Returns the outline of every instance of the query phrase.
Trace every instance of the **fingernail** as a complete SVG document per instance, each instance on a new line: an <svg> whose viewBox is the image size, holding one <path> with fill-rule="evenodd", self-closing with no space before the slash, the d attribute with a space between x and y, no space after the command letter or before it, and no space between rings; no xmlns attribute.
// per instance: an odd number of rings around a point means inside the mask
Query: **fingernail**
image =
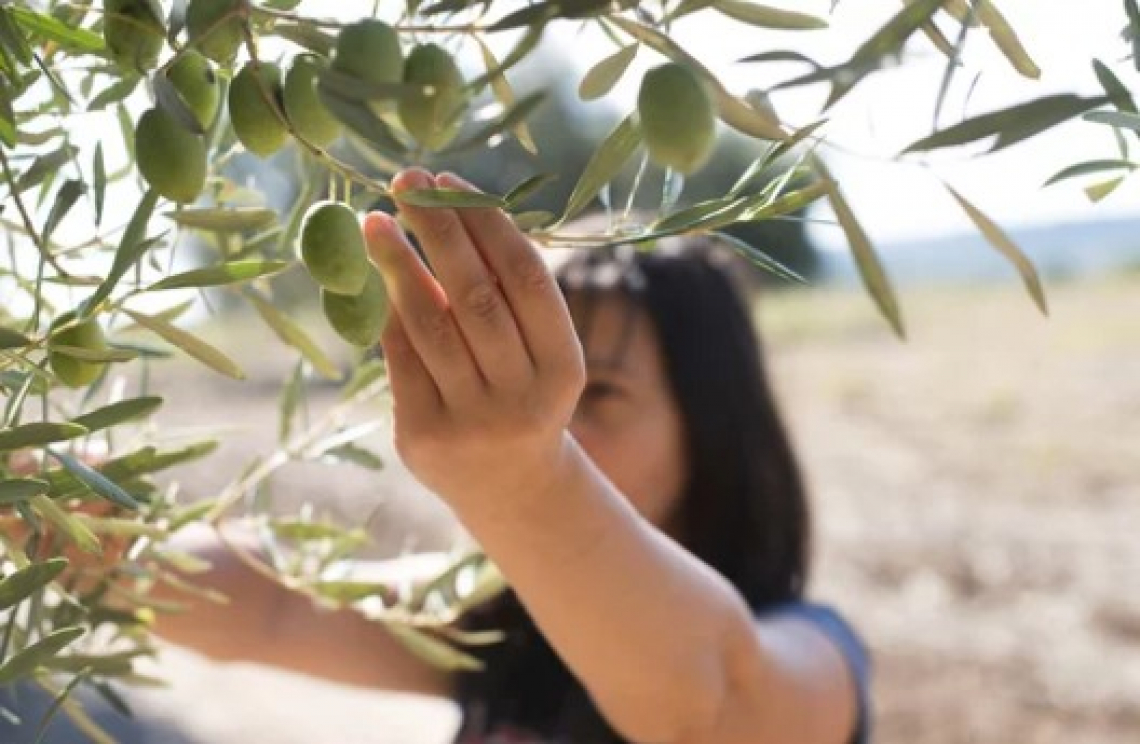
<svg viewBox="0 0 1140 744"><path fill-rule="evenodd" d="M438 179L440 183L447 181L453 186L469 190L478 190L475 186L465 179L449 171L441 173Z"/></svg>
<svg viewBox="0 0 1140 744"><path fill-rule="evenodd" d="M431 177L421 169L409 169L402 172L395 177L392 182L393 189L397 192L405 190L424 189L432 187Z"/></svg>

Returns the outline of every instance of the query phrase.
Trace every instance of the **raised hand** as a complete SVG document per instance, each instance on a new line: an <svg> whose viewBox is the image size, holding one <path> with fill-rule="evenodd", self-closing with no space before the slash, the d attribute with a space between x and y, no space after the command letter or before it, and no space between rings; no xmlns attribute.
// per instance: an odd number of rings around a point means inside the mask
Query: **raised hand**
<svg viewBox="0 0 1140 744"><path fill-rule="evenodd" d="M417 478L447 501L456 502L544 492L555 485L569 444L566 430L586 377L581 348L560 289L535 247L501 210L490 208L421 208L398 200L402 191L428 188L475 189L449 173L435 178L418 168L401 173L393 181L399 212L416 237L432 271L421 261L398 223L385 213L370 213L363 227L371 259L380 270L392 301L392 315L382 338L395 405L396 449Z"/></svg>

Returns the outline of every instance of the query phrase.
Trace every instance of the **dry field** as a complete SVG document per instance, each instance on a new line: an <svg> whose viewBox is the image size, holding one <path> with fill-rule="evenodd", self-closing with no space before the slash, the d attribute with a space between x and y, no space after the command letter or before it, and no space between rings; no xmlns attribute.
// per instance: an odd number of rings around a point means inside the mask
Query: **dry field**
<svg viewBox="0 0 1140 744"><path fill-rule="evenodd" d="M911 340L895 341L859 290L819 290L767 299L759 310L775 378L813 490L817 524L816 596L840 606L865 634L875 657L875 740L884 744L1070 744L1140 741L1140 274L1051 286L1051 318L1041 318L1018 286L900 290ZM139 742L212 744L443 743L455 722L449 705L343 688L246 665L216 666L185 652L171 651L160 670L173 680L171 690L133 694L141 717L163 732L133 737ZM161 373L158 387L179 390L161 423L171 431L192 432L222 425L242 428L243 435L211 461L184 473L193 494L207 496L247 457L272 445L277 388L288 367L260 351L277 346L258 329L208 335L249 369L251 379L240 385L178 367ZM282 509L309 500L342 520L371 519L378 554L444 545L452 533L446 513L409 486L397 469L380 479L360 469L290 466L273 485Z"/></svg>

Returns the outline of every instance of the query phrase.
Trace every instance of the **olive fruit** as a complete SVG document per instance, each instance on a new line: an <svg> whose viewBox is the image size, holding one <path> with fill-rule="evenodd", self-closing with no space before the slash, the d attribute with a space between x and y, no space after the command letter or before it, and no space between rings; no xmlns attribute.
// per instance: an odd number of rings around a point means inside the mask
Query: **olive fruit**
<svg viewBox="0 0 1140 744"><path fill-rule="evenodd" d="M334 71L372 85L380 85L400 83L403 76L403 56L397 33L389 24L375 19L363 19L347 26L341 30L337 37L331 65ZM375 108L391 110L388 101L375 101Z"/></svg>
<svg viewBox="0 0 1140 744"><path fill-rule="evenodd" d="M223 66L232 64L243 41L243 18L248 12L248 0L190 0L186 10L186 25L189 42L203 54Z"/></svg>
<svg viewBox="0 0 1140 744"><path fill-rule="evenodd" d="M103 26L104 39L113 59L120 65L131 70L141 71L155 67L164 43L165 35L162 9L157 0L106 0L104 7L105 15Z"/></svg>
<svg viewBox="0 0 1140 744"><path fill-rule="evenodd" d="M694 172L707 162L715 143L716 117L714 105L706 84L698 75L686 66L675 63L666 63L647 72L643 77L638 96L637 108L644 137L650 157L657 164L669 167L686 174Z"/></svg>
<svg viewBox="0 0 1140 744"><path fill-rule="evenodd" d="M362 291L355 295L346 295L338 294L322 288L321 293L322 309L330 325L343 339L355 345L365 347L375 344L387 321L389 304L385 286L378 272L370 266L366 273L366 280Z"/></svg>
<svg viewBox="0 0 1140 744"><path fill-rule="evenodd" d="M368 259L362 231L356 215L348 205L333 201L321 201L311 206L303 218L300 235L300 256L315 281L327 290L344 295L357 295L364 289L368 272L373 269Z"/></svg>
<svg viewBox="0 0 1140 744"><path fill-rule="evenodd" d="M49 365L56 376L68 387L81 387L91 384L101 375L107 363L87 361L60 351L53 350L52 346L69 346L91 351L105 351L109 348L102 330L97 320L92 318L55 332L51 335L48 345L49 350L48 359ZM67 312L57 318L51 325L52 330L73 322L75 318L74 312Z"/></svg>
<svg viewBox="0 0 1140 744"><path fill-rule="evenodd" d="M206 145L202 136L188 130L171 115L159 108L151 108L141 116L135 128L135 147L137 166L144 179L163 197L179 203L193 202L204 187L207 169Z"/></svg>
<svg viewBox="0 0 1140 744"><path fill-rule="evenodd" d="M282 96L281 73L277 65L265 62L257 63L250 62L245 65L232 80L228 94L228 106L232 125L237 138L247 150L263 158L273 154L287 142L289 135L288 128L266 99L267 92L280 107Z"/></svg>
<svg viewBox="0 0 1140 744"><path fill-rule="evenodd" d="M311 54L302 54L295 57L285 77L283 93L283 101L285 113L296 133L305 141L319 147L325 147L334 141L340 134L341 125L319 98L317 89L318 75L321 65L319 58Z"/></svg>
<svg viewBox="0 0 1140 744"><path fill-rule="evenodd" d="M459 131L465 102L464 79L451 54L436 44L424 44L415 47L407 57L404 69L404 82L409 85L409 91L397 102L397 112L404 127L414 138L429 150L437 150L447 145Z"/></svg>
<svg viewBox="0 0 1140 744"><path fill-rule="evenodd" d="M193 49L186 49L170 68L166 75L188 108L193 114L203 129L209 128L218 113L221 97L221 89L218 77L211 63L204 55Z"/></svg>

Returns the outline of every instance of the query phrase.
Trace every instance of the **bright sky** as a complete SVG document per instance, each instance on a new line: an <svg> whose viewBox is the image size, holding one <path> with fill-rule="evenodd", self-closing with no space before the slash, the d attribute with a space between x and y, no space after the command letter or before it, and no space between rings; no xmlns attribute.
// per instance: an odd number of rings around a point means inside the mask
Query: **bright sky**
<svg viewBox="0 0 1140 744"><path fill-rule="evenodd" d="M873 237L883 240L970 229L970 225L939 183L943 177L1003 225L1127 215L1140 217L1140 178L1133 178L1100 204L1092 205L1082 190L1096 176L1041 189L1042 182L1062 168L1082 160L1119 157L1111 128L1078 121L989 157L974 157L978 149L941 152L929 158L930 169L912 156L902 163L892 158L909 143L930 133L935 100L946 59L920 35L905 66L870 77L828 113L827 137L859 155L848 155L834 148L824 150L836 176L845 184L848 197ZM1006 62L984 33L972 34L965 47L966 69L957 74L941 116L942 127L961 119L968 89L977 69L986 69L969 100L967 112L971 116L1048 94L1068 92L1099 96L1101 89L1092 70L1092 56L1099 56L1131 90L1140 91L1140 79L1118 34L1124 25L1123 6L1116 0L998 0L1001 8L1042 70L1040 81L1023 79ZM805 71L803 65L736 65L731 62L753 53L793 48L826 65L844 62L858 45L900 9L899 0L841 0L826 31L772 32L749 28L708 11L675 28L675 39L716 71L735 93L765 87ZM826 85L774 93L775 106L786 121L803 125L817 119L826 93ZM827 17L832 0L782 0L782 6ZM633 101L640 76L629 73L613 95L620 101ZM838 231L825 227L814 232L826 244L842 244ZM639 53L637 65L658 64L660 56Z"/></svg>
<svg viewBox="0 0 1140 744"><path fill-rule="evenodd" d="M1041 183L1062 167L1087 159L1117 157L1115 142L1109 127L1077 122L992 156L978 158L963 150L936 154L929 170L916 159L899 162L892 157L908 143L930 132L934 99L946 60L920 37L905 65L870 77L829 113L828 137L857 156L830 147L824 152L871 235L880 241L971 228L939 184L938 176L946 179L1003 225L1140 214L1140 177L1133 178L1101 204L1091 205L1080 189L1088 180L1041 189ZM971 115L1050 93L1073 92L1094 95L1101 92L1091 68L1091 55L1097 54L1134 90L1140 91L1140 75L1124 57L1128 49L1118 36L1125 20L1119 0L1002 0L998 3L1044 71L1040 81L1024 80L1009 67L984 34L973 34L966 46L967 69L958 75L942 116L944 125L962 116L965 92L978 69L986 68L968 104ZM804 71L802 65L738 65L733 61L753 53L792 48L827 64L839 63L900 8L899 0L841 0L826 31L770 32L729 21L710 9L680 22L673 30L675 39L720 75L732 91L742 94L751 88L764 88ZM557 38L578 54L578 79L595 62L615 49L599 31L580 33L576 24L562 23L555 26ZM827 88L823 85L775 93L774 102L785 121L802 125L817 119ZM103 140L112 172L123 160L114 118L104 115L90 126L75 126L74 139L88 154L96 138ZM663 59L646 48L604 104L628 111L634 104L641 71ZM108 192L106 225L123 224L138 198L132 184L123 182ZM64 242L89 236L90 211L76 208L56 234ZM771 4L827 17L832 0L770 0ZM370 13L374 0L343 0L334 7L343 19ZM836 229L825 226L814 231L822 244L839 247L843 242ZM328 3L304 0L298 12L328 16ZM508 33L489 37L496 49L508 48L515 35Z"/></svg>

